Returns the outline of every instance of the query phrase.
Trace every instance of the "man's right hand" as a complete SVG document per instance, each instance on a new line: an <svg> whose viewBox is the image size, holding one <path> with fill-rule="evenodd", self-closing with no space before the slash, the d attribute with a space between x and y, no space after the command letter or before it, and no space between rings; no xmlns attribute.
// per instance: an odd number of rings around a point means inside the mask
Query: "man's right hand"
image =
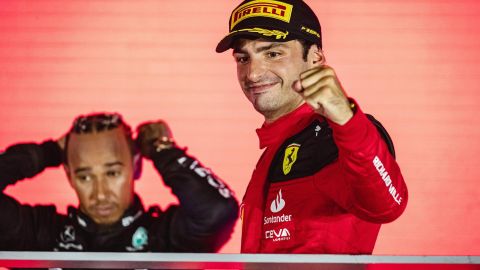
<svg viewBox="0 0 480 270"><path fill-rule="evenodd" d="M157 121L142 123L137 128L137 137L136 142L143 156L150 159L155 152L160 152L161 150L171 148L174 144L172 132L166 122L162 120L157 120Z"/></svg>
<svg viewBox="0 0 480 270"><path fill-rule="evenodd" d="M315 111L315 112L340 125L343 125L353 117L353 112L346 94L334 70L330 66L323 65L306 71L301 74L299 80L295 81L292 86L295 91L300 94L307 104L309 104Z"/></svg>

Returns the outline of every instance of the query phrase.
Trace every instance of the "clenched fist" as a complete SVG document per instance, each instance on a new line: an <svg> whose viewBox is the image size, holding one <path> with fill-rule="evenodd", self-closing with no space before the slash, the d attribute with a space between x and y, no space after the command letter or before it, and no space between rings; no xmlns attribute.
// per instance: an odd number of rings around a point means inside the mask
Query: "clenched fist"
<svg viewBox="0 0 480 270"><path fill-rule="evenodd" d="M160 152L161 150L170 148L174 145L173 136L171 131L167 123L162 120L158 120L156 121L143 123L137 127L137 137L136 142L143 156L150 159L155 152Z"/></svg>
<svg viewBox="0 0 480 270"><path fill-rule="evenodd" d="M349 101L333 69L328 66L324 65L306 71L300 74L300 79L294 82L293 89L299 93L305 101L308 104L318 113L330 120L340 125L343 125L351 119L353 115Z"/></svg>

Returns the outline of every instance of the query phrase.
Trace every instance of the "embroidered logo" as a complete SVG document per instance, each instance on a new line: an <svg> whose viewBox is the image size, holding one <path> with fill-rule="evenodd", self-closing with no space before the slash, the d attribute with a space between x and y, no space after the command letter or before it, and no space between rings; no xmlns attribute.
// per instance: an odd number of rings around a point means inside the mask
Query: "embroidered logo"
<svg viewBox="0 0 480 270"><path fill-rule="evenodd" d="M389 192L397 204L400 205L402 201L402 198L394 185L389 174L389 173L378 156L375 156L373 160L373 164L374 166L385 183L386 187L387 187Z"/></svg>
<svg viewBox="0 0 480 270"><path fill-rule="evenodd" d="M75 236L75 231L74 227L70 225L66 225L64 228L64 229L63 233L61 233L60 237L63 242L74 242L76 237Z"/></svg>
<svg viewBox="0 0 480 270"><path fill-rule="evenodd" d="M209 168L205 168L197 161L184 156L177 159L177 162L184 167L188 167L189 169L193 171L199 176L207 181L209 185L217 189L221 196L227 199L233 195L233 191L228 188L224 182L212 174Z"/></svg>
<svg viewBox="0 0 480 270"><path fill-rule="evenodd" d="M318 137L318 133L322 130L321 129L320 125L316 125L315 130L315 136Z"/></svg>
<svg viewBox="0 0 480 270"><path fill-rule="evenodd" d="M275 37L275 39L286 39L289 33L288 31L283 32L279 30L270 30L258 27L254 27L256 28L248 28L236 30L231 32L232 33L241 32L245 32L258 33L265 36L270 37Z"/></svg>
<svg viewBox="0 0 480 270"><path fill-rule="evenodd" d="M144 248L148 243L148 234L147 230L143 227L138 227L132 237L132 243L131 241L132 247L126 247L128 251L134 251L143 250Z"/></svg>
<svg viewBox="0 0 480 270"><path fill-rule="evenodd" d="M293 5L278 1L270 0L254 0L256 1L251 1L241 6L234 10L231 17L230 26L231 31L237 24L245 19L253 17L264 17L271 18L283 21L289 23L292 15Z"/></svg>
<svg viewBox="0 0 480 270"><path fill-rule="evenodd" d="M288 229L286 228L282 228L277 231L278 230L270 230L265 232L265 239L273 239L273 241L279 241L290 240L291 235Z"/></svg>
<svg viewBox="0 0 480 270"><path fill-rule="evenodd" d="M59 241L58 242L58 248L55 248L55 250L74 250L79 251L83 250L83 246L80 244L76 242L75 230L73 226L71 225L66 225L63 232L61 232Z"/></svg>
<svg viewBox="0 0 480 270"><path fill-rule="evenodd" d="M271 212L276 213L280 212L285 206L286 203L282 196L282 193L280 189L279 191L275 199L275 200L272 201L270 208Z"/></svg>
<svg viewBox="0 0 480 270"><path fill-rule="evenodd" d="M137 219L142 215L142 211L139 210L134 216L127 216L123 218L122 219L122 226L126 227L130 225Z"/></svg>
<svg viewBox="0 0 480 270"><path fill-rule="evenodd" d="M296 161L297 160L297 156L300 146L300 144L293 143L286 147L283 163L283 171L284 175L286 175L291 171L292 167Z"/></svg>

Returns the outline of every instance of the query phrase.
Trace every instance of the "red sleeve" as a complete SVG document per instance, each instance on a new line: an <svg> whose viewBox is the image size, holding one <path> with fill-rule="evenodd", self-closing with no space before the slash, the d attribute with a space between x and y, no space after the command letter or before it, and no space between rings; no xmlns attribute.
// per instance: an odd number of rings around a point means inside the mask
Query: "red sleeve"
<svg viewBox="0 0 480 270"><path fill-rule="evenodd" d="M380 223L391 222L400 216L406 207L408 196L408 191L399 167L377 129L367 118L357 105L357 110L352 118L343 126L330 122L335 142L339 150L339 163L341 170L341 182L343 187L337 191L343 193L339 202L358 217L371 222Z"/></svg>

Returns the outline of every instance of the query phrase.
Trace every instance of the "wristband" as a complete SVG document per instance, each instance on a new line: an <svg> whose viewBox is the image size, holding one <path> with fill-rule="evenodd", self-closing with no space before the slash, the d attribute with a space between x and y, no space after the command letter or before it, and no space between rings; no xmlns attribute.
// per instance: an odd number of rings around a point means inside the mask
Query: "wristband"
<svg viewBox="0 0 480 270"><path fill-rule="evenodd" d="M166 136L164 136L155 140L153 144L155 149L155 152L160 152L163 150L172 148L175 144L174 139Z"/></svg>

